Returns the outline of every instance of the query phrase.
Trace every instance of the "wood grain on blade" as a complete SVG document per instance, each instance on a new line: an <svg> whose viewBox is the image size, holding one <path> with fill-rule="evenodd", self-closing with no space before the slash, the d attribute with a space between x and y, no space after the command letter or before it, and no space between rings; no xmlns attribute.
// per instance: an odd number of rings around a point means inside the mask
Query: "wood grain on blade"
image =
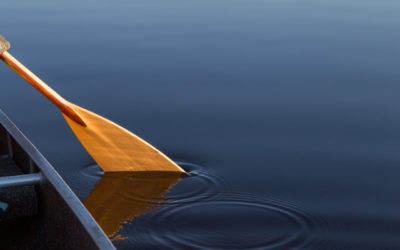
<svg viewBox="0 0 400 250"><path fill-rule="evenodd" d="M83 127L63 114L66 120L81 143L92 157L105 172L134 171L163 171L186 172L162 153L145 141L124 128L94 113L73 104L71 106L79 115L83 119L87 126Z"/></svg>

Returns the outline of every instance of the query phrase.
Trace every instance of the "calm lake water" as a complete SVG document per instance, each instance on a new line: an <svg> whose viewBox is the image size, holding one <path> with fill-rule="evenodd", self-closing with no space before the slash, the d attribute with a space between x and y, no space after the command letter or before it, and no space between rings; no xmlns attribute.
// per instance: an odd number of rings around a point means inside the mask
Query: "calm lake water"
<svg viewBox="0 0 400 250"><path fill-rule="evenodd" d="M129 129L160 149L193 175L179 180L152 209L144 206L142 210L132 207L132 215L117 233L121 239L113 242L120 249L143 248L250 249L400 249L400 31L400 2L393 0L337 0L333 1L301 0L219 0L41 1L6 1L1 4L0 31L12 44L11 53L68 100L102 115ZM52 163L83 202L88 196L102 175L93 161L76 139L57 109L7 67L0 66L0 106Z"/></svg>

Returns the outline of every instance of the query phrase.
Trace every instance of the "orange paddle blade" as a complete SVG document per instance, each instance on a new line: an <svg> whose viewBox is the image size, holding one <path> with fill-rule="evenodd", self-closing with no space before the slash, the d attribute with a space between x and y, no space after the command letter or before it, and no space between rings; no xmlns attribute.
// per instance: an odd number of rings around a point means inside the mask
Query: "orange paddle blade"
<svg viewBox="0 0 400 250"><path fill-rule="evenodd" d="M105 172L128 171L162 171L185 172L184 170L158 150L142 139L118 125L94 113L73 104L69 104L85 123L86 127L80 125L67 116L63 114L66 120L81 143L92 157Z"/></svg>
<svg viewBox="0 0 400 250"><path fill-rule="evenodd" d="M82 108L70 103L52 89L10 54L5 50L9 49L10 45L4 38L0 36L0 59L6 63L11 68L60 109L68 123L80 141L94 159L105 172L130 171L162 171L185 172L184 170L159 151L146 142L122 127L102 117Z"/></svg>

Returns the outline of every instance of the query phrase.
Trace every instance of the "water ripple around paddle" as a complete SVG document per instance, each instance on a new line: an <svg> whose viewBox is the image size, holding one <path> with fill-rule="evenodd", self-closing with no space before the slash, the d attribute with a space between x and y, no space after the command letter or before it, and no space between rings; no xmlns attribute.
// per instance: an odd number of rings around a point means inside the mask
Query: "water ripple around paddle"
<svg viewBox="0 0 400 250"><path fill-rule="evenodd" d="M135 226L130 228L131 243L146 246L150 242L155 246L168 246L173 249L274 249L305 248L313 242L312 233L318 225L317 220L293 206L272 200L266 200L245 194L233 194L225 193L210 199L194 202L162 207L152 212L144 218L134 222Z"/></svg>
<svg viewBox="0 0 400 250"><path fill-rule="evenodd" d="M104 173L104 171L96 164L88 164L90 165L83 166L80 170L81 174L85 176L97 179L100 179Z"/></svg>
<svg viewBox="0 0 400 250"><path fill-rule="evenodd" d="M213 174L205 167L197 164L185 162L175 162L191 175L182 175L181 179L168 193L165 198L166 204L174 203L173 204L192 202L202 199L206 199L216 195L221 192L226 185L223 179ZM104 173L102 169L96 164L91 164L81 168L81 174L88 177L96 179L100 179ZM141 201L142 197L134 197Z"/></svg>
<svg viewBox="0 0 400 250"><path fill-rule="evenodd" d="M167 200L167 204L172 204L190 203L201 200L208 199L212 197L217 195L225 188L226 184L222 178L215 175L211 173L211 171L203 166L192 163L184 162L176 162L177 164L190 174L191 176L183 175L181 180L174 186L166 196Z"/></svg>
<svg viewBox="0 0 400 250"><path fill-rule="evenodd" d="M191 175L189 176L182 176L181 180L162 198L163 202L144 214L125 222L120 234L127 239L113 242L119 247L132 246L147 248L162 246L172 249L186 248L193 249L273 249L305 248L316 242L312 237L318 226L318 221L295 206L279 201L258 197L250 194L238 193L229 193L223 179L211 173L210 169L196 164L184 162L176 162ZM96 165L88 165L81 169L81 174L94 178L100 178L104 172ZM142 197L134 197L136 199L141 201Z"/></svg>

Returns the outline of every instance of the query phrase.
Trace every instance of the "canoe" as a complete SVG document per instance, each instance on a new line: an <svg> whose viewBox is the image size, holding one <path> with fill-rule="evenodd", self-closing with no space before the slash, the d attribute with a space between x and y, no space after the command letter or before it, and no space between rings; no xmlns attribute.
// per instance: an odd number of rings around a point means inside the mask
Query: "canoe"
<svg viewBox="0 0 400 250"><path fill-rule="evenodd" d="M78 198L53 167L7 116L0 109L0 241L1 249L115 249L113 244Z"/></svg>

